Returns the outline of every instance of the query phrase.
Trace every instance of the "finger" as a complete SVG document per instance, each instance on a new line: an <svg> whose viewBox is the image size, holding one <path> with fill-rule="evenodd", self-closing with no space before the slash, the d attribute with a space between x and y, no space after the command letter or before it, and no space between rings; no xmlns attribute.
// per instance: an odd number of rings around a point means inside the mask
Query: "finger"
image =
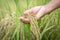
<svg viewBox="0 0 60 40"><path fill-rule="evenodd" d="M31 8L30 10L26 10L24 13L24 15L26 15L34 12L32 10Z"/></svg>
<svg viewBox="0 0 60 40"><path fill-rule="evenodd" d="M25 23L29 23L29 19L22 17L20 17L19 20Z"/></svg>

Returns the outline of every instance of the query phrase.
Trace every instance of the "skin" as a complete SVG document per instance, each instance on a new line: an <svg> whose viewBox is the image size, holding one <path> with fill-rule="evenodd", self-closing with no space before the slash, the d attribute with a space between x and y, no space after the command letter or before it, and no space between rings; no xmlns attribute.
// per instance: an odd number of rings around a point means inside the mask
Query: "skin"
<svg viewBox="0 0 60 40"><path fill-rule="evenodd" d="M38 21L42 16L43 16L50 13L51 12L60 7L60 0L50 0L52 1L47 4L43 6L37 6L25 11L24 14L25 15L26 15L27 17L28 13L33 13L36 17ZM22 16L23 17L18 18L21 19L19 20L25 23L29 23L29 19L26 18Z"/></svg>

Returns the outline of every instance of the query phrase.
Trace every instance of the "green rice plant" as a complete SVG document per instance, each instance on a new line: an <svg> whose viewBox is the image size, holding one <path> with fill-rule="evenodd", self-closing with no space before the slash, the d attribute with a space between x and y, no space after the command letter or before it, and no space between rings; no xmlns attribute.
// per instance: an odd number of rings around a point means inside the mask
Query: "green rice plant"
<svg viewBox="0 0 60 40"><path fill-rule="evenodd" d="M31 27L30 28L34 35L36 35L36 39L37 38L36 40L39 40L40 39L41 40L43 35L46 34L44 33L54 27L54 25L48 28L49 24L53 17L51 19L46 25L46 26L43 30L41 34L37 23L37 19L33 17L36 17L32 15L28 15L29 20L30 18L30 23ZM40 37L41 38L39 38L39 37Z"/></svg>
<svg viewBox="0 0 60 40"><path fill-rule="evenodd" d="M24 11L31 8L31 7L44 5L48 3L50 0L0 0L0 40L60 40L60 26L59 28L60 22L60 17L58 16L60 13L60 9L58 9L54 11L50 14L43 17L39 20L37 21L36 17L34 16L36 15L30 14L29 14L26 16L24 17L26 17L30 20L30 24L21 23L23 22L19 21L18 17L19 18L20 16L24 16L23 13Z"/></svg>
<svg viewBox="0 0 60 40"><path fill-rule="evenodd" d="M22 13L20 9L19 4L18 5L19 0L14 0L14 1L16 5L16 20L15 18L16 22L16 28L13 34L12 38L14 38L15 34L17 38L15 39L19 40L19 32L20 34L21 32L20 38L21 36L20 40L24 40L24 29L23 31L24 27L23 29L24 26L22 25L24 24L18 21L18 17L22 15L19 13ZM19 31L20 29L20 32Z"/></svg>

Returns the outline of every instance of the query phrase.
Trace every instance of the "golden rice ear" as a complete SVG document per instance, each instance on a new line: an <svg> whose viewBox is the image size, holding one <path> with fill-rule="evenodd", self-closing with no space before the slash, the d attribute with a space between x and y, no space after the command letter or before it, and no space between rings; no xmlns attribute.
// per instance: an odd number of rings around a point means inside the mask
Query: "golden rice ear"
<svg viewBox="0 0 60 40"><path fill-rule="evenodd" d="M38 25L37 20L35 16L36 15L30 14L26 17L30 20L30 29L35 36L36 36L36 40L39 40L40 34L39 28Z"/></svg>
<svg viewBox="0 0 60 40"><path fill-rule="evenodd" d="M13 31L15 30L16 26L15 19L15 15L10 16L9 14L6 14L4 18L2 20L1 18L0 25L1 23L0 28L0 39L3 40L10 40L12 35L13 35Z"/></svg>

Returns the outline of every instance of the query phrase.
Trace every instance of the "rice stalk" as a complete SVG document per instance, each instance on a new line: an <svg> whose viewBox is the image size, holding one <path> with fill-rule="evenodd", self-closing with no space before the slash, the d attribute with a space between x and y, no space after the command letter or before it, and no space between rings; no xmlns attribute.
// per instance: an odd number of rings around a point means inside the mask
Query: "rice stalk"
<svg viewBox="0 0 60 40"><path fill-rule="evenodd" d="M37 21L36 17L33 15L31 14L27 16L30 21L30 29L36 37L36 40L39 40L40 33Z"/></svg>
<svg viewBox="0 0 60 40"><path fill-rule="evenodd" d="M17 38L15 39L20 40L25 40L24 31L24 23L22 23L22 22L18 20L19 16L23 15L22 14L22 11L21 6L17 3L19 3L19 0L14 0L14 1L16 5L16 20L15 18L16 24L16 29L14 31L12 38L12 40L15 36L15 34Z"/></svg>

